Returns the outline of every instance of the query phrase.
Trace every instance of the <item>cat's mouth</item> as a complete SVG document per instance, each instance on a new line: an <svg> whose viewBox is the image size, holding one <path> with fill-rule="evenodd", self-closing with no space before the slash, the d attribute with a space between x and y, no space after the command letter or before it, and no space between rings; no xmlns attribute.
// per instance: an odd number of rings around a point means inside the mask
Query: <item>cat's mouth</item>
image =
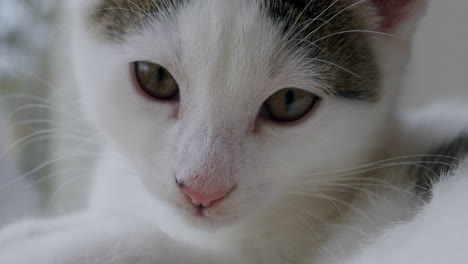
<svg viewBox="0 0 468 264"><path fill-rule="evenodd" d="M189 205L195 211L194 215L199 218L209 218L212 214L221 210L229 199L233 192L235 192L236 186L229 188L220 189L212 192L207 193L198 191L196 191L189 186L182 182L176 180L176 183L179 185L180 189L184 195L185 203Z"/></svg>
<svg viewBox="0 0 468 264"><path fill-rule="evenodd" d="M186 203L190 205L192 214L195 218L210 220L214 220L221 217L223 209L227 209L222 205L225 203L228 195L226 195L217 200L214 201L208 204L204 204L200 203L201 204L193 203L193 202L191 198L186 196Z"/></svg>
<svg viewBox="0 0 468 264"><path fill-rule="evenodd" d="M185 198L183 202L179 204L178 208L185 212L185 216L188 217L189 221L196 224L198 226L204 228L208 227L211 229L214 227L220 227L227 226L234 223L238 222L240 219L236 206L232 206L230 202L231 194L221 198L205 206L202 204L194 204L190 197L185 196Z"/></svg>
<svg viewBox="0 0 468 264"><path fill-rule="evenodd" d="M197 218L202 219L212 219L212 215L210 213L209 208L207 208L200 204L200 205L192 207L191 212L192 210L192 215ZM191 202L189 201L188 201L189 203ZM211 205L210 209L212 207Z"/></svg>
<svg viewBox="0 0 468 264"><path fill-rule="evenodd" d="M236 223L240 221L240 216L234 212L223 206L216 207L210 208L193 208L195 207L187 208L186 206L182 206L178 208L182 212L185 223L189 225L198 229L209 231L215 231L221 228L229 227Z"/></svg>
<svg viewBox="0 0 468 264"><path fill-rule="evenodd" d="M207 228L212 231L219 228L228 227L240 221L240 216L233 214L224 210L208 209L199 209L194 211L192 216L201 228Z"/></svg>
<svg viewBox="0 0 468 264"><path fill-rule="evenodd" d="M200 219L211 220L216 220L216 215L213 215L210 211L209 209L203 208L197 208L193 214L193 216Z"/></svg>
<svg viewBox="0 0 468 264"><path fill-rule="evenodd" d="M202 218L208 217L207 216L205 209L201 208L202 209L199 209L196 211L195 216Z"/></svg>

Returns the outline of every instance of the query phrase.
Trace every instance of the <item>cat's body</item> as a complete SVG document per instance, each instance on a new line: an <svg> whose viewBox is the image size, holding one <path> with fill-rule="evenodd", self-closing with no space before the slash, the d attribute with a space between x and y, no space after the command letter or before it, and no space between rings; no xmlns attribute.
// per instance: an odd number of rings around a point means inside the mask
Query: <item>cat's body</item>
<svg viewBox="0 0 468 264"><path fill-rule="evenodd" d="M396 113L396 100L410 45L401 38L409 38L425 5L422 0L364 1L262 1L240 0L160 1L94 0L74 2L74 39L76 68L84 110L103 136L104 146L88 208L84 213L56 220L32 221L7 228L0 237L0 263L19 263L151 264L156 263L335 263L414 263L423 249L413 247L422 243L428 250L420 263L435 263L438 244L427 240L445 227L451 218L456 218L451 227L461 236L453 237L453 230L447 230L445 250L458 250L457 245L468 233L463 226L463 201L467 200L462 187L468 185L465 161L468 112L462 107L426 109L419 114ZM157 67L159 79L142 82L139 70ZM447 213L439 225L437 211L451 205L458 209ZM141 90L143 84L159 84L164 90ZM307 102L314 102L303 115L296 115ZM442 184L437 184L445 174L458 174ZM443 256L454 262L461 261L463 253L459 255ZM166 98L177 81L177 96ZM268 99L286 89L284 96ZM381 261L381 254L389 255Z"/></svg>

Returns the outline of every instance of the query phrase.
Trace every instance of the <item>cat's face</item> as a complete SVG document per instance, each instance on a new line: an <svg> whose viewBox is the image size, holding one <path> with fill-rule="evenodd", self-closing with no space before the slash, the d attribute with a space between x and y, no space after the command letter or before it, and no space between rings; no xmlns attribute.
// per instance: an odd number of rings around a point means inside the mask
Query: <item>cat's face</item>
<svg viewBox="0 0 468 264"><path fill-rule="evenodd" d="M81 93L85 108L96 125L130 162L137 173L128 177L140 177L154 198L166 203L188 224L203 227L222 226L262 212L265 208L282 205L278 201L282 196L305 191L304 186L314 186L326 193L330 175L322 173L355 167L370 161L382 142L406 59L408 44L400 38L384 35L396 33L409 34L412 24L403 26L380 13L390 12L383 1L319 0L314 1L226 0L95 0L75 2L79 18L74 31L75 58ZM416 1L394 1L395 8Z"/></svg>

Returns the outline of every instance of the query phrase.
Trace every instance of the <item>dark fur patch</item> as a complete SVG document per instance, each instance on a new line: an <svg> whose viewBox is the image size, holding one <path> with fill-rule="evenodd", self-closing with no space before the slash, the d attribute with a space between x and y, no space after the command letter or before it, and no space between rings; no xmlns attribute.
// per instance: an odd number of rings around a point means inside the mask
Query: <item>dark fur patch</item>
<svg viewBox="0 0 468 264"><path fill-rule="evenodd" d="M430 152L428 157L424 159L420 167L414 172L416 193L426 200L430 200L432 196L432 189L434 184L440 181L440 178L449 174L460 166L463 159L468 157L468 131L459 136L455 139L445 144Z"/></svg>
<svg viewBox="0 0 468 264"><path fill-rule="evenodd" d="M319 66L321 79L331 87L336 95L343 98L365 100L375 100L379 93L380 73L368 40L369 34L360 32L349 32L357 30L371 30L371 24L377 21L377 16L373 14L373 10L366 2L353 5L354 1L344 1L318 0L265 0L265 8L267 13L282 30L289 42L292 50L304 49L308 52L308 56L312 63Z"/></svg>
<svg viewBox="0 0 468 264"><path fill-rule="evenodd" d="M97 24L104 32L107 37L116 41L120 41L128 33L133 30L137 30L146 23L156 17L161 11L176 8L183 4L187 0L103 0L93 13L92 18L93 24Z"/></svg>
<svg viewBox="0 0 468 264"><path fill-rule="evenodd" d="M369 3L365 2L353 5L356 1L348 0L337 1L331 0L264 0L263 9L268 16L280 27L288 42L291 50L304 49L307 54L306 60L319 67L314 68L322 82L328 86L326 90L342 98L375 101L379 96L380 73L368 40L369 33L355 32L348 32L356 30L369 30L372 19L377 19ZM177 7L186 2L186 0L103 0L97 8L93 16L94 23L104 30L106 36L112 40L121 41L130 31L136 31L151 19L157 16L161 11Z"/></svg>

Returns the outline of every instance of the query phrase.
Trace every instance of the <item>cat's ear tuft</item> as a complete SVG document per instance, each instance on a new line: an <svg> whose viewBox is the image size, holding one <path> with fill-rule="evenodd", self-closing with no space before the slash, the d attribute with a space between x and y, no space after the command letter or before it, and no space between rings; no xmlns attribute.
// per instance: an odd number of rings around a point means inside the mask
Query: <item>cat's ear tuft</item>
<svg viewBox="0 0 468 264"><path fill-rule="evenodd" d="M381 19L381 30L391 33L396 33L398 32L405 33L413 31L419 19L425 12L428 0L370 0L375 4L380 15Z"/></svg>

